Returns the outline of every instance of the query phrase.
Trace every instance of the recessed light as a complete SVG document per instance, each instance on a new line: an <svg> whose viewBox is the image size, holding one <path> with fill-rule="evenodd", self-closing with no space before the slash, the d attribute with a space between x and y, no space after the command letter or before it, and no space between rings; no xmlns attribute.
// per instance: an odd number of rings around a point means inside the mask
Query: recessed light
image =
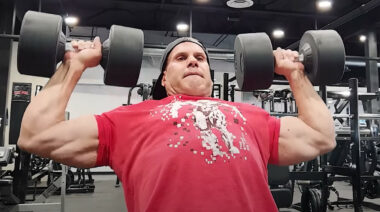
<svg viewBox="0 0 380 212"><path fill-rule="evenodd" d="M79 21L77 17L71 16L66 16L64 20L66 25L70 26L68 27L73 27L77 25Z"/></svg>
<svg viewBox="0 0 380 212"><path fill-rule="evenodd" d="M324 12L330 10L332 7L332 1L330 0L318 0L317 3L317 7L319 11Z"/></svg>
<svg viewBox="0 0 380 212"><path fill-rule="evenodd" d="M232 8L246 8L250 7L255 3L251 0L231 0L227 1L226 5Z"/></svg>
<svg viewBox="0 0 380 212"><path fill-rule="evenodd" d="M361 35L360 34L359 39L361 42L365 42L367 38L365 35Z"/></svg>
<svg viewBox="0 0 380 212"><path fill-rule="evenodd" d="M284 32L284 31L280 29L276 29L272 32L272 36L275 38L283 38L285 33Z"/></svg>
<svg viewBox="0 0 380 212"><path fill-rule="evenodd" d="M189 29L189 25L185 23L180 23L178 24L177 25L177 30L183 32L183 31L187 31Z"/></svg>
<svg viewBox="0 0 380 212"><path fill-rule="evenodd" d="M210 1L211 0L196 0L197 3L206 3Z"/></svg>

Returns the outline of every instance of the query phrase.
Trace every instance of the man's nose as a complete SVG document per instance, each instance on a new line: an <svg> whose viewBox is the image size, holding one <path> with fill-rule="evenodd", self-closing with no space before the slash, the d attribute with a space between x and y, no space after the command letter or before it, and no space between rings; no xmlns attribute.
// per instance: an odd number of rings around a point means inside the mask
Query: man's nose
<svg viewBox="0 0 380 212"><path fill-rule="evenodd" d="M191 56L191 57L188 58L189 61L188 66L191 67L198 67L198 62L196 58Z"/></svg>

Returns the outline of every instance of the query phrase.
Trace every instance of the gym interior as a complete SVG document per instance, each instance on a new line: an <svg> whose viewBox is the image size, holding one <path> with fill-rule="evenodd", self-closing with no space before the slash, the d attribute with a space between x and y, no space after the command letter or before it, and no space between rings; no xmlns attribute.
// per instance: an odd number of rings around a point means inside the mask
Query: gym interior
<svg viewBox="0 0 380 212"><path fill-rule="evenodd" d="M2 0L0 7L0 211L94 211L127 211L122 186L112 169L108 167L85 169L70 167L48 159L22 151L17 146L23 114L31 101L44 87L60 62L66 45L75 40L93 40L97 35L107 48L102 53L108 56L107 63L116 65L100 65L85 71L75 88L65 111L67 120L90 114L100 114L123 105L132 105L150 99L152 89L160 73L160 61L165 48L171 42L180 37L193 37L202 42L209 54L211 74L214 83L212 97L228 101L248 103L264 109L274 117L297 116L297 106L288 82L283 77L273 73L272 52L277 47L299 51L311 81L333 116L337 144L334 150L313 160L289 166L268 166L268 185L279 211L380 211L380 95L379 84L380 0L314 0L308 1L286 0L85 0L78 1L67 0ZM126 46L136 42L140 45L122 55L111 54L112 50L124 53ZM119 69L118 62L131 68L120 75L111 75ZM269 63L246 59L261 57L267 49ZM244 48L250 42L267 45L249 51ZM114 25L136 29L133 33L121 30ZM319 42L333 37L337 39L324 45ZM40 61L30 60L32 54L38 54ZM32 53L25 50L34 46L39 52ZM53 25L53 30L45 30L46 25ZM38 28L40 21L50 20ZM244 59L237 59L237 55L244 55ZM258 72L250 72L251 68Z"/></svg>

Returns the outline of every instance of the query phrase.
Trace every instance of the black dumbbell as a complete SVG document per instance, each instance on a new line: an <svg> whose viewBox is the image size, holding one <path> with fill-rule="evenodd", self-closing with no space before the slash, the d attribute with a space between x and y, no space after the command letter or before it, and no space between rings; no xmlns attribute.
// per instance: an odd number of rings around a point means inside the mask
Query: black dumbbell
<svg viewBox="0 0 380 212"><path fill-rule="evenodd" d="M333 30L311 30L304 33L299 44L299 56L298 61L302 62L305 67L305 73L314 85L325 85L339 82L343 75L345 62L345 50L343 42L339 34ZM236 37L235 44L235 72L238 85L241 90L248 91L259 89L265 89L270 87L272 83L274 75L274 58L272 45L270 39L266 33L249 33L247 34L241 34Z"/></svg>
<svg viewBox="0 0 380 212"><path fill-rule="evenodd" d="M45 77L51 77L55 72L57 63L62 60L65 52L70 48L66 48L66 38L62 31L62 17L58 15L29 11L25 15L22 23L19 40L17 66L20 73L22 74ZM104 69L104 83L108 85L131 87L136 85L139 75L141 67L143 52L144 40L142 30L115 25L110 28L109 38L102 44L102 54L101 65Z"/></svg>

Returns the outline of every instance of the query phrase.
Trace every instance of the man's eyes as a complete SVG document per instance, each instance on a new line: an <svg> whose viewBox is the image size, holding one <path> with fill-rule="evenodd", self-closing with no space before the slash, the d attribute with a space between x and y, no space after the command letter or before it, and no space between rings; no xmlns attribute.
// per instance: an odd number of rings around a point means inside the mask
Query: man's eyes
<svg viewBox="0 0 380 212"><path fill-rule="evenodd" d="M187 59L188 58L184 56L181 56L177 57L178 62L179 61L182 61ZM206 59L202 56L199 56L195 58L199 61L203 61Z"/></svg>

